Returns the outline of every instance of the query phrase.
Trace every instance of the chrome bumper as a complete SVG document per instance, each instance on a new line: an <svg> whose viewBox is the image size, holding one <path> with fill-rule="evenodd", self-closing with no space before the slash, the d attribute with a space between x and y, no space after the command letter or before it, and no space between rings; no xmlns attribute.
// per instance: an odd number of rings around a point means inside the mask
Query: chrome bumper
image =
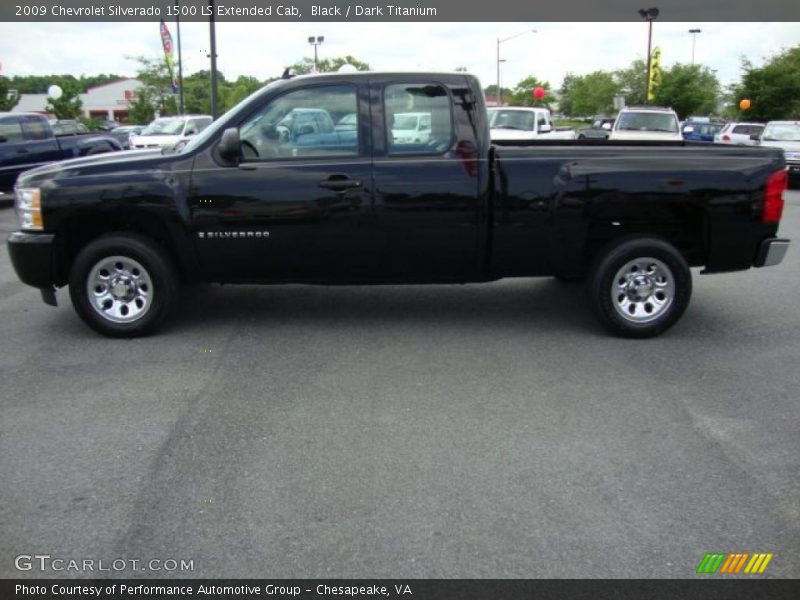
<svg viewBox="0 0 800 600"><path fill-rule="evenodd" d="M782 239L772 238L763 241L760 246L754 264L755 267L773 266L781 263L789 247L790 240Z"/></svg>

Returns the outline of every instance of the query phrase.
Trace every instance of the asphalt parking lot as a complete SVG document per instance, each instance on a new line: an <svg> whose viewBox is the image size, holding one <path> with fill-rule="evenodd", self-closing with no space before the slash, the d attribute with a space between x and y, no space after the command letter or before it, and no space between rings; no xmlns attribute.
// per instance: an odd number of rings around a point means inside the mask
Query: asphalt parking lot
<svg viewBox="0 0 800 600"><path fill-rule="evenodd" d="M693 301L682 322L660 339L637 341L608 338L587 310L581 287L548 280L508 280L488 285L385 287L200 287L185 293L180 315L156 338L115 341L97 336L78 320L63 289L56 309L43 305L37 292L16 281L4 244L0 254L0 578L78 574L15 570L14 558L21 554L46 554L67 559L192 559L192 573L120 572L124 575L214 577L692 577L705 552L773 552L766 576L800 578L800 192L791 193L780 233L796 240L781 267L696 278ZM2 238L16 227L12 208L0 208Z"/></svg>

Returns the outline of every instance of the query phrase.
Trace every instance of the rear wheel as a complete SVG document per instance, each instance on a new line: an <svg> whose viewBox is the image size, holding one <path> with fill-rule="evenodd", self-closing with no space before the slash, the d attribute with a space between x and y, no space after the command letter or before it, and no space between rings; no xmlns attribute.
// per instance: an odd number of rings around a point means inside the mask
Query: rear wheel
<svg viewBox="0 0 800 600"><path fill-rule="evenodd" d="M652 238L636 238L621 243L610 250L596 263L589 285L590 298L598 319L611 332L622 337L641 338L656 336L665 331L678 321L688 306L692 289L691 273L688 264L680 252L667 242Z"/></svg>
<svg viewBox="0 0 800 600"><path fill-rule="evenodd" d="M154 331L163 323L174 303L178 286L175 271L169 258L160 247L145 237L134 234L112 234L94 240L80 251L71 270L69 286L71 299L75 310L85 323L100 333L112 337L137 337Z"/></svg>

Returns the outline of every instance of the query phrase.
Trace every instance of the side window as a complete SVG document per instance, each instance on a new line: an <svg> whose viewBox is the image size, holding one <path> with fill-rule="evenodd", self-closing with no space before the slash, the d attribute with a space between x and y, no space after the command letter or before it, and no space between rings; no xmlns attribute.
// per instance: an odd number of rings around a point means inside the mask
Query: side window
<svg viewBox="0 0 800 600"><path fill-rule="evenodd" d="M32 116L28 116L23 118L23 125L22 125L24 133L26 139L31 140L44 140L48 138L48 130L43 119Z"/></svg>
<svg viewBox="0 0 800 600"><path fill-rule="evenodd" d="M442 85L430 83L409 83L388 85L384 93L384 104L388 153L392 155L409 154L419 154L440 155L450 149L453 139L453 132L451 108L451 100L447 91Z"/></svg>
<svg viewBox="0 0 800 600"><path fill-rule="evenodd" d="M18 143L23 141L23 134L19 118L15 117L10 117L8 118L0 119L0 144L5 143Z"/></svg>
<svg viewBox="0 0 800 600"><path fill-rule="evenodd" d="M245 158L251 160L262 160L309 157L356 156L359 152L357 117L357 95L355 85L330 85L299 89L276 98L250 118L240 127L240 137ZM334 123L344 122L352 122L352 126L334 127Z"/></svg>
<svg viewBox="0 0 800 600"><path fill-rule="evenodd" d="M536 124L536 128L538 132L539 128L543 125L549 124L547 122L546 116L542 113L537 113Z"/></svg>

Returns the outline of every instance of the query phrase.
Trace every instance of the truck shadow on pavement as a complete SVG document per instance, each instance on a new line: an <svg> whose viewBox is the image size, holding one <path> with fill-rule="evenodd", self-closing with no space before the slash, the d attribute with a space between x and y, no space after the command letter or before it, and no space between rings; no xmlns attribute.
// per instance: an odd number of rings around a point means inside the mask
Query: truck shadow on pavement
<svg viewBox="0 0 800 600"><path fill-rule="evenodd" d="M310 285L245 286L197 285L185 289L177 309L165 328L164 332L175 333L204 328L246 324L248 328L268 328L277 325L302 325L347 327L354 326L426 326L434 330L441 327L534 327L538 330L579 331L584 335L604 335L602 328L596 323L582 285L565 283L548 279L520 279L481 284L455 285L318 286Z"/></svg>

